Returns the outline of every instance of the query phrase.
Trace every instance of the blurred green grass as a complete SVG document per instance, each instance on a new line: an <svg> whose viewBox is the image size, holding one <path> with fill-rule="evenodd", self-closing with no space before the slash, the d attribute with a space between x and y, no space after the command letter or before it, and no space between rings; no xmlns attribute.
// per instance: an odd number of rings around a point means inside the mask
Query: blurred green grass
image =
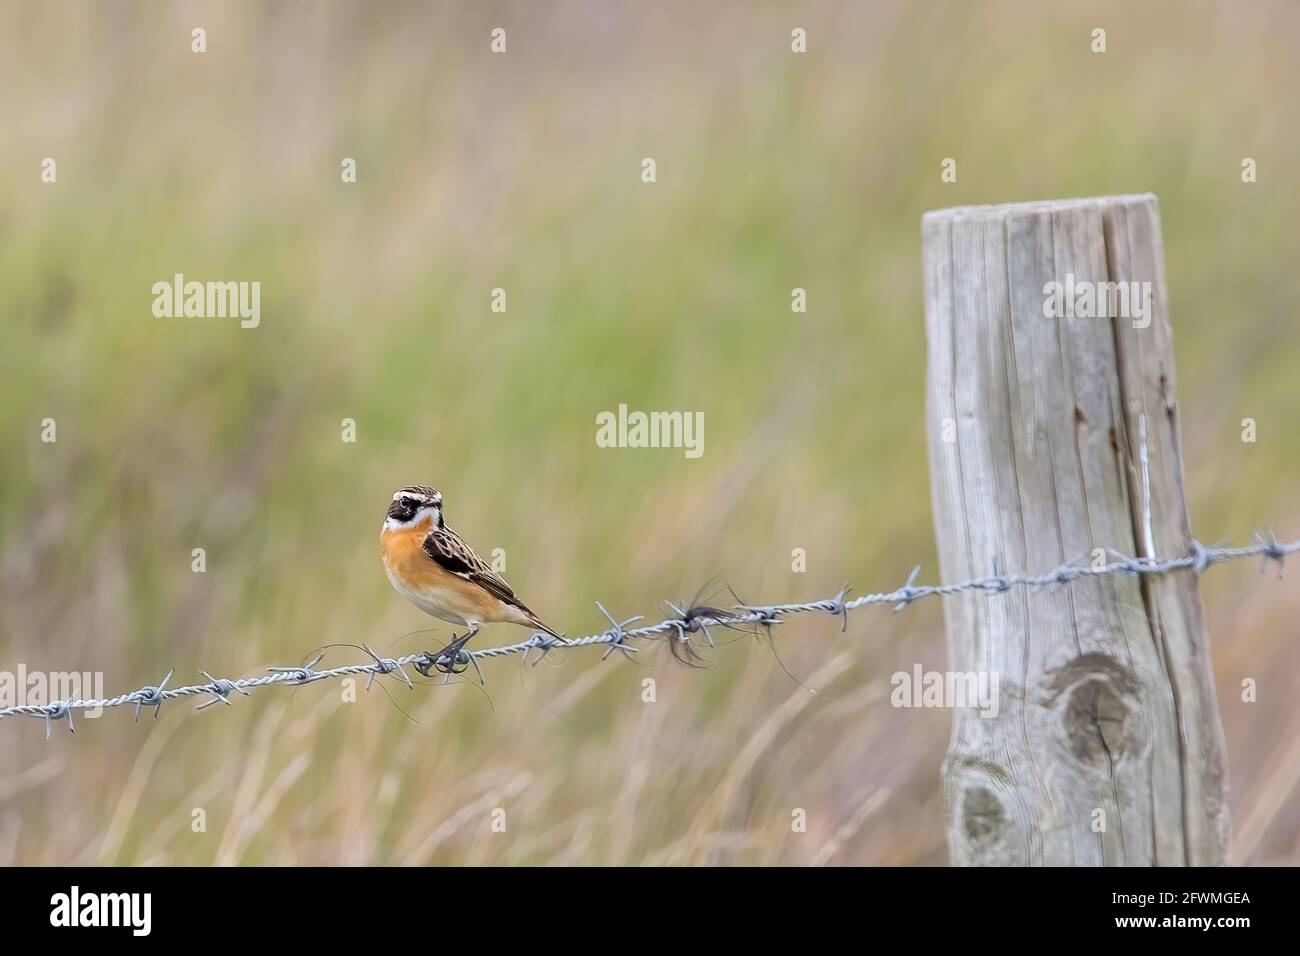
<svg viewBox="0 0 1300 956"><path fill-rule="evenodd" d="M0 666L105 671L109 692L200 667L231 677L338 640L411 650L448 635L390 591L376 557L378 525L392 489L419 480L444 489L451 521L481 549L506 548L510 581L542 615L572 634L600 629L594 599L621 613L651 613L720 574L745 598L823 597L848 579L865 589L899 583L916 561L934 569L924 438L919 216L927 209L978 202L1152 191L1161 198L1194 524L1206 541L1296 523L1294 407L1297 194L1290 182L1300 145L1288 98L1300 22L1288 4L1100 4L1088 11L1030 4L592 4L202 4L39 7L7 2L0 51L0 321ZM830 862L933 863L945 860L939 775L947 715L884 706L890 672L943 660L939 609L916 607L903 617L857 616L847 639L829 622L799 622L777 636L778 659L759 641L728 645L705 671L683 672L656 654L631 667L574 654L555 667L492 666L486 696L467 686L391 691L414 725L376 691L350 705L331 687L261 695L191 720L184 704L136 727L116 713L46 745L36 725L0 726L0 862L808 863L837 839ZM1296 858L1300 814L1259 821L1260 796L1287 782L1260 721L1296 729L1300 713L1276 699L1245 712L1232 692L1242 673L1295 672L1286 591L1226 568L1206 581L1239 815L1271 828L1246 861ZM173 275L262 282L262 325L152 317L150 286ZM706 455L596 448L594 416L618 406L704 411ZM807 694L786 670L822 691L784 722L782 707ZM507 26L511 52L488 55L488 29ZM834 836L879 791L885 802L860 825ZM788 53L790 26L809 30L809 55ZM1109 53L1088 52L1092 26L1108 28ZM209 53L188 52L193 25L208 28ZM492 807L508 808L508 835L488 832ZM1259 159L1260 183L1238 181L1244 155ZM342 157L358 159L359 183L338 182ZM42 157L58 159L58 184L39 183ZM1259 420L1259 444L1239 442L1244 416ZM809 810L809 833L790 833L791 808ZM657 158L658 183L639 182L641 157ZM808 289L809 313L790 313L792 287ZM958 158L958 183L939 183L943 157ZM658 705L640 702L642 678L658 680ZM38 441L45 416L58 420L57 444ZM794 547L808 550L808 574L790 573ZM508 313L488 310L496 286L508 289ZM208 573L190 572L193 547L207 549ZM341 419L357 420L358 442L340 441ZM209 831L191 833L190 813L202 806ZM497 627L483 643L522 634Z"/></svg>

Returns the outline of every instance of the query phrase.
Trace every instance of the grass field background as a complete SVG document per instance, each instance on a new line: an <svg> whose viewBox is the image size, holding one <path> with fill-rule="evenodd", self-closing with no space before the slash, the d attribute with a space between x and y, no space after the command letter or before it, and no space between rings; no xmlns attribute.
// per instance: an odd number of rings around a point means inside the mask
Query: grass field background
<svg viewBox="0 0 1300 956"><path fill-rule="evenodd" d="M721 575L747 600L809 599L899 585L917 562L935 579L924 429L920 214L949 205L1152 191L1161 201L1194 532L1204 541L1244 540L1255 527L1300 537L1296 408L1300 129L1293 107L1300 10L1287 3L249 3L2 3L0 77L0 669L103 671L110 694L201 668L229 678L301 661L321 644L363 641L394 655L437 645L451 634L391 591L377 557L377 530L393 489L419 481L443 489L450 522L482 551L505 548L509 581L551 623L573 635L602 629L594 604L653 617ZM945 863L940 773L950 714L888 705L891 672L944 666L941 606L927 602L902 613L797 620L767 643L737 639L691 671L650 648L633 665L589 651L490 665L487 686L388 686L345 704L336 685L267 691L198 714L185 702L134 724L123 709L45 737L39 722L0 722L0 863ZM1230 761L1237 862L1300 862L1299 590L1236 564L1203 579ZM597 448L594 415L619 406L704 412L705 454ZM262 282L262 323L153 317L151 285L180 271L189 278ZM486 630L477 645L519 640L527 632L504 625ZM488 52L493 26L508 30L508 54ZM807 29L809 53L790 53L791 28ZM1259 680L1259 702L1240 702L1242 678ZM807 314L790 312L791 288L808 290ZM940 183L942 158L958 159L958 182ZM357 159L358 183L340 183L342 158ZM189 51L193 27L207 29L208 53ZM641 158L656 158L658 182L640 182ZM507 289L508 312L489 311L492 288ZM1095 26L1107 29L1108 53L1089 50ZM806 549L807 573L791 573L791 549ZM1246 156L1257 159L1259 182L1240 182ZM57 183L40 182L43 158L57 160ZM1242 444L1244 417L1258 421L1258 442ZM40 442L44 418L57 420L57 443ZM657 680L657 703L641 702L643 678ZM190 571L194 547L206 549L207 573ZM340 441L342 419L357 421L357 442ZM507 810L507 833L490 832L496 807ZM808 832L791 832L793 809L807 811Z"/></svg>

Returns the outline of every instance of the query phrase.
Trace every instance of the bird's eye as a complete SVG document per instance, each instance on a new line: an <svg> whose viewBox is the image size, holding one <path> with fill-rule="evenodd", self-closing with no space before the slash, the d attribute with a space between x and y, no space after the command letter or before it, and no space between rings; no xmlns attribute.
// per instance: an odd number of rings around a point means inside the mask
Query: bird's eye
<svg viewBox="0 0 1300 956"><path fill-rule="evenodd" d="M411 510L415 507L413 500L408 497L403 497L400 502L400 503L404 509Z"/></svg>

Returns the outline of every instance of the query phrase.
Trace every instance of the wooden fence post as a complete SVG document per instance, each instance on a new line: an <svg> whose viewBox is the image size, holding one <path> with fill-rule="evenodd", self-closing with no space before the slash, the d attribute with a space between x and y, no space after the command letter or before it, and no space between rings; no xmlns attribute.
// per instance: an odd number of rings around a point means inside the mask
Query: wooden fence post
<svg viewBox="0 0 1300 956"><path fill-rule="evenodd" d="M1106 561L1105 548L1133 556L1182 556L1191 546L1182 476L1173 356L1158 208L1150 195L947 209L926 214L922 222L928 350L927 411L933 511L943 580L1048 570L1075 557ZM1044 589L962 594L944 600L951 671L996 674L1001 697L996 717L957 707L944 777L950 856L954 864L1137 865L1209 865L1225 863L1228 828L1224 745L1195 573L1184 571L1158 576L1104 575ZM1046 316L1061 305L1067 317Z"/></svg>

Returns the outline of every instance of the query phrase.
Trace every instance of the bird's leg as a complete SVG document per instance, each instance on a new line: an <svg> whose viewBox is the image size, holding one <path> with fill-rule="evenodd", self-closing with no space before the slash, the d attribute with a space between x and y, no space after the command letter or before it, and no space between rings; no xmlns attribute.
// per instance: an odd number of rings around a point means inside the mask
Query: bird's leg
<svg viewBox="0 0 1300 956"><path fill-rule="evenodd" d="M480 626L476 623L470 625L468 630L462 635L458 636L454 635L448 645L434 655L431 663L432 667L449 676L462 674L473 660L468 653L463 651L464 646L476 635Z"/></svg>
<svg viewBox="0 0 1300 956"><path fill-rule="evenodd" d="M472 662L478 671L477 663L471 655L462 649L479 631L480 625L476 623L470 625L466 633L459 636L453 634L450 642L438 652L425 652L423 660L413 663L416 670L427 678L433 668L449 676L462 674Z"/></svg>

